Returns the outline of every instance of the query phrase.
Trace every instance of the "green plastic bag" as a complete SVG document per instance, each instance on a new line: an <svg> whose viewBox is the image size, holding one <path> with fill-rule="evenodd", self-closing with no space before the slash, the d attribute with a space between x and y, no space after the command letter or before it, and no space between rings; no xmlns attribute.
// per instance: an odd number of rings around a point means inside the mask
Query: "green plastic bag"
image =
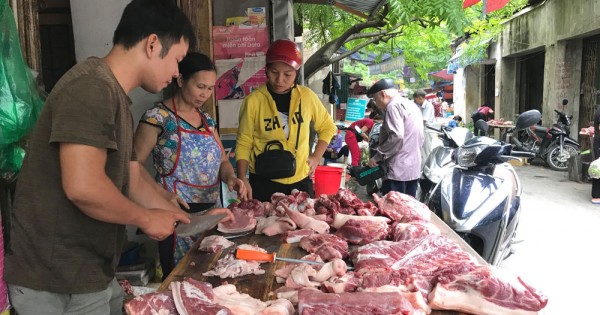
<svg viewBox="0 0 600 315"><path fill-rule="evenodd" d="M24 150L21 146L22 140L33 128L43 105L44 101L38 92L31 71L24 62L19 41L13 14L6 0L0 0L0 178L6 173L15 173L20 170L24 156Z"/></svg>

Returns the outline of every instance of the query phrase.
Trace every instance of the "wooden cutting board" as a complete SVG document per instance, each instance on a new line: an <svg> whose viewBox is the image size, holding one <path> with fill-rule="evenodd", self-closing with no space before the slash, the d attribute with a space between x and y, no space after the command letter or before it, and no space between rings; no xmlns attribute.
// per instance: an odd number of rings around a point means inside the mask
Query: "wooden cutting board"
<svg viewBox="0 0 600 315"><path fill-rule="evenodd" d="M213 269L219 259L232 251L236 246L214 253L208 253L198 250L200 238L195 246L191 249L179 263L165 281L161 285L158 290L166 290L171 282L176 281L181 281L187 277L211 283L215 287L225 283L234 284L239 292L248 294L253 297L265 301L273 298L268 294L283 285L276 283L275 276L275 270L286 265L286 262L265 263L260 266L265 270L265 274L261 275L250 275L234 278L221 279L217 277L206 277L201 274L207 271ZM298 243L292 244L283 243L281 236L267 237L269 236L252 234L250 235L231 240L237 245L244 244L254 244L259 246L269 252L276 252L278 257L301 258L308 253L298 246ZM454 239L462 247L469 252L477 254L441 221L436 217L431 220L443 233ZM434 310L430 315L466 315L462 313L451 311L440 311ZM213 231L205 234L202 237L218 233ZM476 256L484 262L479 256Z"/></svg>

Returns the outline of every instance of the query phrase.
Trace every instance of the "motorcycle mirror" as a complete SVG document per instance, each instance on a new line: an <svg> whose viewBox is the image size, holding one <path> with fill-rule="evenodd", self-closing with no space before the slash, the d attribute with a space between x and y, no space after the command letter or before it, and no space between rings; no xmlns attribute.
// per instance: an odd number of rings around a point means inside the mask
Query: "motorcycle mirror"
<svg viewBox="0 0 600 315"><path fill-rule="evenodd" d="M537 110L533 109L525 112L519 115L515 124L515 129L518 130L522 130L530 127L534 125L540 121L541 119L541 113Z"/></svg>
<svg viewBox="0 0 600 315"><path fill-rule="evenodd" d="M562 101L562 105L565 106L567 106L568 102L568 100L567 99L563 99Z"/></svg>

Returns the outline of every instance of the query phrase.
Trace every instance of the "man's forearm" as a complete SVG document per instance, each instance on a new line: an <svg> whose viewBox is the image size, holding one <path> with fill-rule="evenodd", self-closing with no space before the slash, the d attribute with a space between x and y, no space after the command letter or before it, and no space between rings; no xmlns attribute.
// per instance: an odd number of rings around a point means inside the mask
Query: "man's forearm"
<svg viewBox="0 0 600 315"><path fill-rule="evenodd" d="M139 204L147 208L155 208L170 209L174 207L174 204L170 202L168 197L171 193L162 188L159 184L152 180L149 174L141 164L137 162L132 162L130 169L130 199Z"/></svg>

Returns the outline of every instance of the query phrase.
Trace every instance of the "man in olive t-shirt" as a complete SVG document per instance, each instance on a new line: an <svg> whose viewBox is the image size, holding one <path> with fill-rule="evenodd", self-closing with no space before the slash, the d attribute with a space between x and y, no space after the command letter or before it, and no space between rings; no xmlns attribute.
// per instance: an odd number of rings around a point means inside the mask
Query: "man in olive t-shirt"
<svg viewBox="0 0 600 315"><path fill-rule="evenodd" d="M133 0L125 9L114 35L113 48L103 59L91 58L74 67L61 78L49 96L33 132L16 190L11 233L12 244L6 255L5 276L12 305L20 315L35 314L120 314L122 310L122 292L114 278L127 224L139 227L151 238L159 240L172 234L176 222L190 223L188 215L167 199L165 194L147 181L149 177L136 161L133 149L133 121L130 109L131 101L127 95L132 89L140 86L151 92L159 92L174 78L178 76L178 63L185 55L194 38L190 23L182 12L169 0Z"/></svg>

